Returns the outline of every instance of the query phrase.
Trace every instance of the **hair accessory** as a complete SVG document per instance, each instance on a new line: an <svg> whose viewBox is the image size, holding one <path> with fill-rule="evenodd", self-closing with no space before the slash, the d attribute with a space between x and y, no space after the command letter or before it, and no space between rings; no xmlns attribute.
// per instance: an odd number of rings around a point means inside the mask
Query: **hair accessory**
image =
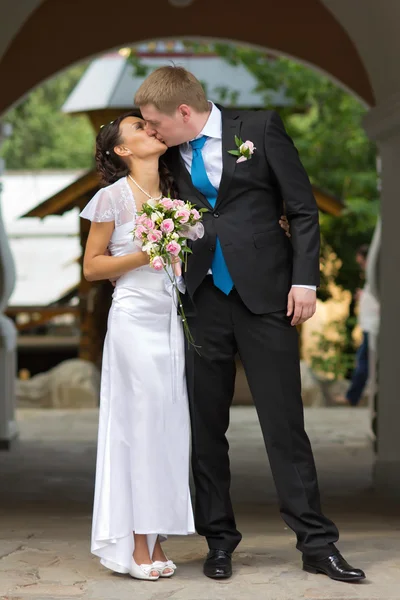
<svg viewBox="0 0 400 600"><path fill-rule="evenodd" d="M104 124L100 126L100 130L101 129L107 125L108 124ZM115 121L110 121L108 125L110 125Z"/></svg>
<svg viewBox="0 0 400 600"><path fill-rule="evenodd" d="M108 150L104 153L106 153L106 155L110 155L110 152Z"/></svg>

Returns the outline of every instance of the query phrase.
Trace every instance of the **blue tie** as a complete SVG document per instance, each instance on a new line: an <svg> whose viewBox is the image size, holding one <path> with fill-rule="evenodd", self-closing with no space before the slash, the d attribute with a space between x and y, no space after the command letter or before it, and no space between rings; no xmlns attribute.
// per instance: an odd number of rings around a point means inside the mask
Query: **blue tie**
<svg viewBox="0 0 400 600"><path fill-rule="evenodd" d="M192 184L205 196L212 207L215 206L218 192L211 183L207 175L201 151L207 139L207 136L203 136L190 142L193 151L193 155L191 171ZM227 295L229 294L233 287L233 282L228 270L222 251L218 237L217 236L215 252L212 263L212 270L214 285Z"/></svg>

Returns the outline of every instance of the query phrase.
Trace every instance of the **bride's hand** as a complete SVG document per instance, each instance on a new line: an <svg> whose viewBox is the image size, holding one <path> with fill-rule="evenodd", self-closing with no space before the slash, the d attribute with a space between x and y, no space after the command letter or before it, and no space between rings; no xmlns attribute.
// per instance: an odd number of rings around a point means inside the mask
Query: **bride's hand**
<svg viewBox="0 0 400 600"><path fill-rule="evenodd" d="M143 265L146 265L150 263L150 257L148 253L143 251L141 251L143 261Z"/></svg>
<svg viewBox="0 0 400 600"><path fill-rule="evenodd" d="M285 232L286 236L289 238L291 237L290 228L290 226L287 218L286 215L282 215L279 221L279 223L281 227Z"/></svg>

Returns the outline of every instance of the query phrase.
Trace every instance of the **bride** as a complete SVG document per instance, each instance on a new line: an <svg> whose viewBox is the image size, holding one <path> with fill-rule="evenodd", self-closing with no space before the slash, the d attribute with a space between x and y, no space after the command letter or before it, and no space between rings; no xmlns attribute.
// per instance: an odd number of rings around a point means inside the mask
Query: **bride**
<svg viewBox="0 0 400 600"><path fill-rule="evenodd" d="M92 528L91 552L100 557L102 565L119 573L128 573L134 578L152 580L173 575L176 567L164 554L161 543L169 535L194 533L194 526L189 487L189 453L190 427L185 375L183 334L168 276L149 267L149 258L134 241L132 232L136 215L144 202L174 193L172 180L158 162L167 149L163 143L146 133L143 120L130 113L101 128L96 141L96 164L105 187L96 194L79 216L92 221L84 257L84 276L90 281L117 279L110 311L103 355L94 509Z"/></svg>

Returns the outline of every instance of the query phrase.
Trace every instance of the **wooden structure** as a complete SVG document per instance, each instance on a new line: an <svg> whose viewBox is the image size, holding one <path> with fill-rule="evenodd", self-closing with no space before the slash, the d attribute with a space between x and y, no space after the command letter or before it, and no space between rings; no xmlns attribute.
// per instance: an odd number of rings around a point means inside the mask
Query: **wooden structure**
<svg viewBox="0 0 400 600"><path fill-rule="evenodd" d="M75 207L81 211L100 187L96 172L93 170L88 172L63 190L57 193L27 213L22 217L36 217L43 218L50 215L61 215ZM79 310L81 333L79 347L79 357L97 363L99 359L99 348L101 344L96 335L99 328L93 321L95 312L94 307L95 298L101 283L88 283L82 275L78 286ZM90 227L90 221L79 219L80 242L82 249L82 257Z"/></svg>

